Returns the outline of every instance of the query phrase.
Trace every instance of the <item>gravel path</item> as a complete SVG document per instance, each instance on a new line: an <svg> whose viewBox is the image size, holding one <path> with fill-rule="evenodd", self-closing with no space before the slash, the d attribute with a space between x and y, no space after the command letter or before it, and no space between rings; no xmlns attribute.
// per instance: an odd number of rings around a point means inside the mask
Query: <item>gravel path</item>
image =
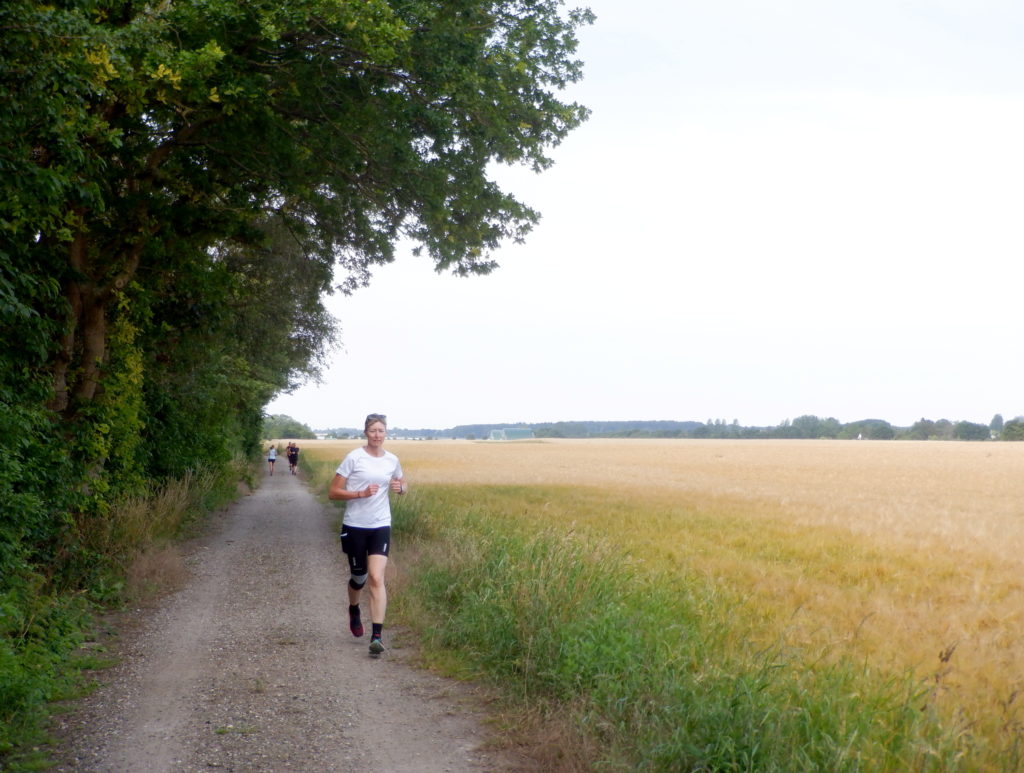
<svg viewBox="0 0 1024 773"><path fill-rule="evenodd" d="M356 640L348 631L344 587L348 572L328 512L287 469L265 479L260 489L232 506L190 552L191 580L156 608L130 612L117 646L120 664L99 674L102 686L61 719L59 733L65 739L54 770L125 773L171 771L380 771L384 773L476 773L511 769L509 762L485 751L481 701L466 687L410 667L410 650L401 648L401 635L384 628L388 653L376 660L367 655L368 636ZM364 593L364 620L369 617Z"/></svg>

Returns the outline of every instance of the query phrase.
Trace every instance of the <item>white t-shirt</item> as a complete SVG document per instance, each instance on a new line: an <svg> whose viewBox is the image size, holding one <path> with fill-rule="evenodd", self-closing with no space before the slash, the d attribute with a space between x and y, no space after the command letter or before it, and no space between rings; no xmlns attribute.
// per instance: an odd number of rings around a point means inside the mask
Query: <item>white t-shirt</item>
<svg viewBox="0 0 1024 773"><path fill-rule="evenodd" d="M382 457L373 457L361 446L350 452L343 460L335 472L346 479L346 490L364 490L368 485L376 483L380 487L374 496L347 500L343 524L363 528L374 528L391 525L391 517L389 497L389 486L392 479L404 477L398 457L394 454L385 450Z"/></svg>

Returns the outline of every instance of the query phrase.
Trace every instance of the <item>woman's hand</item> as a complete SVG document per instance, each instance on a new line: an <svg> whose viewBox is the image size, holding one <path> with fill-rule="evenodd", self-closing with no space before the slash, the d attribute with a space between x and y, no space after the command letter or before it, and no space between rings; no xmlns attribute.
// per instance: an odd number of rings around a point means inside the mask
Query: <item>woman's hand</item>
<svg viewBox="0 0 1024 773"><path fill-rule="evenodd" d="M380 486L377 484L369 484L363 491L362 496L367 497L371 497L376 494L379 490Z"/></svg>
<svg viewBox="0 0 1024 773"><path fill-rule="evenodd" d="M404 481L400 479L395 478L390 481L390 490L397 494L403 494L405 490Z"/></svg>

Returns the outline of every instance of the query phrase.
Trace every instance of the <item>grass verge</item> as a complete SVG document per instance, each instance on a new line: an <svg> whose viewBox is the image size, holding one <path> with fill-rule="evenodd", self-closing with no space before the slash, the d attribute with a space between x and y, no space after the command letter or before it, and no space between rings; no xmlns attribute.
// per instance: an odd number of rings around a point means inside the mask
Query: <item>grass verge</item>
<svg viewBox="0 0 1024 773"><path fill-rule="evenodd" d="M404 562L402 586L393 597L393 611L420 633L426 657L449 672L486 680L500 688L510 701L512 716L528 736L542 726L546 732L528 741L550 770L739 771L797 771L1014 770L1020 765L1012 754L979 751L969 733L947 726L930 708L929 685L908 673L891 675L832 652L810 652L782 643L755 646L747 628L753 616L738 596L724 592L710 577L644 563L595 531L537 527L535 519L512 519L473 505L463 486L456 497L444 487L424 487L395 504L395 525ZM530 488L530 497L561 499L565 492Z"/></svg>
<svg viewBox="0 0 1024 773"><path fill-rule="evenodd" d="M254 479L247 463L238 461L221 469L198 471L168 483L148 497L129 498L112 508L106 516L75 524L76 561L79 592L55 586L52 578L30 571L5 582L6 590L0 597L0 770L15 772L42 770L49 768L47 722L57 703L74 697L89 687L88 671L108 665L99 649L83 655L78 648L91 637L97 611L156 594L179 580L183 569L174 542L204 516L238 497L238 481Z"/></svg>

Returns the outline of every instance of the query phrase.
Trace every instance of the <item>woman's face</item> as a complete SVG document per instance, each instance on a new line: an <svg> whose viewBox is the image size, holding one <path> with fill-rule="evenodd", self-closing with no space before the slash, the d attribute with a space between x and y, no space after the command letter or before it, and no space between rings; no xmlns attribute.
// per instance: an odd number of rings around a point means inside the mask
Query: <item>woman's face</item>
<svg viewBox="0 0 1024 773"><path fill-rule="evenodd" d="M386 427L384 423L379 421L375 421L370 424L364 432L368 443L371 447L378 447L382 445L386 436Z"/></svg>

